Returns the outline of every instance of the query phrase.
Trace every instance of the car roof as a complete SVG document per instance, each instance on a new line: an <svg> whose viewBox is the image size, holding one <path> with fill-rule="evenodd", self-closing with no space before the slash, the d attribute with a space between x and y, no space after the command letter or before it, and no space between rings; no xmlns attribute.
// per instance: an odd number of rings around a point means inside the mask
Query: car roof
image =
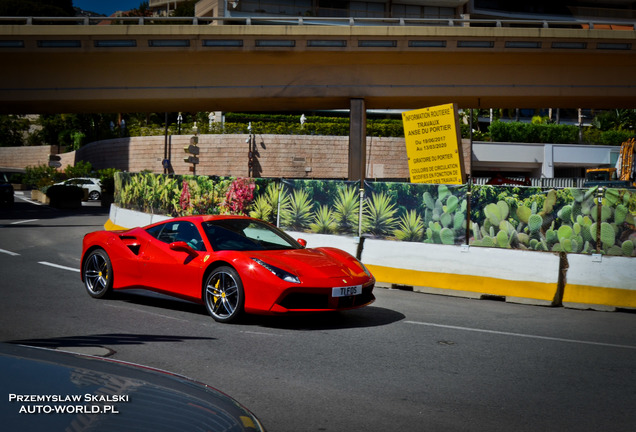
<svg viewBox="0 0 636 432"><path fill-rule="evenodd" d="M206 222L215 220L234 219L246 219L253 220L255 219L248 216L236 215L194 215L190 216L182 216L168 219L161 222L168 222L174 220L176 221L181 220L187 220L193 222Z"/></svg>

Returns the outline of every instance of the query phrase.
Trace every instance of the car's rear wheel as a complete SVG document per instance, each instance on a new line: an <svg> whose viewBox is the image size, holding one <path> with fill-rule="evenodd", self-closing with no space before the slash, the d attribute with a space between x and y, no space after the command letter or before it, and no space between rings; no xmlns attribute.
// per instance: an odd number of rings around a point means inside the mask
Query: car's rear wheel
<svg viewBox="0 0 636 432"><path fill-rule="evenodd" d="M89 254L84 263L84 283L88 293L91 297L98 298L102 298L107 296L112 292L113 276L112 265L107 253L102 249L96 249Z"/></svg>
<svg viewBox="0 0 636 432"><path fill-rule="evenodd" d="M205 305L209 314L218 322L230 322L235 321L243 314L244 298L244 291L242 282L236 270L228 266L223 266L213 270L208 276L205 281L203 294Z"/></svg>

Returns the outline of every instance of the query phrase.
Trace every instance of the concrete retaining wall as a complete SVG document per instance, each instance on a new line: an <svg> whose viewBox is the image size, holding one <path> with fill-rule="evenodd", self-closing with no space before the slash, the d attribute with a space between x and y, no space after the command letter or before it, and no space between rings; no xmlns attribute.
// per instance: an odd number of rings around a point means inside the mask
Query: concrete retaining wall
<svg viewBox="0 0 636 432"><path fill-rule="evenodd" d="M23 169L29 166L36 166L49 163L49 155L57 152L57 146L24 146L22 147L0 147L0 167L4 168ZM70 164L74 165L74 161Z"/></svg>
<svg viewBox="0 0 636 432"><path fill-rule="evenodd" d="M555 304L559 277L560 256L553 254L501 249L443 245L380 240L366 240L361 258L380 282L410 286L417 291L440 293L450 290L456 295L471 297L481 297L486 295L503 297L508 301L549 305Z"/></svg>
<svg viewBox="0 0 636 432"><path fill-rule="evenodd" d="M349 136L287 135L255 135L256 150L253 177L322 178L343 179L348 177ZM61 154L61 170L80 161L89 161L95 170L110 168L131 172L151 171L155 173L163 173L163 162L166 143L164 135L143 137L121 138L90 143L75 151ZM197 167L197 174L244 177L248 176L248 135L243 134L199 135L200 163ZM401 179L409 177L408 162L403 138L367 137L367 149L366 178ZM0 167L20 169L48 163L50 154L57 152L57 147L44 146L40 147L0 147ZM186 155L183 148L189 144L192 135L171 135L167 143L168 157L176 174L189 174L191 165L183 160ZM464 139L465 168L470 173L470 142Z"/></svg>
<svg viewBox="0 0 636 432"><path fill-rule="evenodd" d="M568 267L566 287L563 297L563 306L581 308L592 307L599 310L612 309L616 307L636 308L636 258L593 255L568 255Z"/></svg>
<svg viewBox="0 0 636 432"><path fill-rule="evenodd" d="M477 298L499 297L509 302L541 305L603 310L615 310L619 308L636 308L636 261L632 258L548 253L492 248L440 245L383 240L365 239L361 249L361 260L371 270L380 286L409 288L419 292ZM293 238L304 238L308 243L308 247L337 247L355 256L360 248L359 238L288 231ZM132 228L167 219L166 216L145 214L112 206L106 229Z"/></svg>

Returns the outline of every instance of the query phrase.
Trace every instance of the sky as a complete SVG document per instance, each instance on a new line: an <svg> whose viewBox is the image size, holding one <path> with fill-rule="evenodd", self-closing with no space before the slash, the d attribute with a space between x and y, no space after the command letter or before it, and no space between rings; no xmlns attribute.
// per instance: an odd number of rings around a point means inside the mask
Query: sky
<svg viewBox="0 0 636 432"><path fill-rule="evenodd" d="M138 8L138 7L144 0L73 0L74 7L78 7L84 10L98 13L108 16L117 11L125 11Z"/></svg>

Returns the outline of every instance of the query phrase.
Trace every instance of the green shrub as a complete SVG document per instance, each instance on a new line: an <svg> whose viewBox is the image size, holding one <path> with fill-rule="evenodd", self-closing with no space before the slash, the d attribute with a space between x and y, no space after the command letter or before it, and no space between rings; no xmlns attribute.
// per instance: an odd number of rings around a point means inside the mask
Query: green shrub
<svg viewBox="0 0 636 432"><path fill-rule="evenodd" d="M67 177L67 178L86 177L90 177L93 171L92 164L87 161L78 161L74 166L68 165L64 171Z"/></svg>
<svg viewBox="0 0 636 432"><path fill-rule="evenodd" d="M578 143L578 138L579 130L577 126L540 123L535 124L531 123L513 122L501 122L497 121L490 124L489 131L492 141L499 142L550 143L562 144L567 143Z"/></svg>
<svg viewBox="0 0 636 432"><path fill-rule="evenodd" d="M610 131L605 131L600 134L600 140L597 144L620 146L622 143L635 136L633 132L628 131L624 130L608 130Z"/></svg>
<svg viewBox="0 0 636 432"><path fill-rule="evenodd" d="M56 169L45 164L42 164L37 166L30 166L26 167L23 181L26 186L33 187L38 189L49 186L53 184L61 179L61 174Z"/></svg>

